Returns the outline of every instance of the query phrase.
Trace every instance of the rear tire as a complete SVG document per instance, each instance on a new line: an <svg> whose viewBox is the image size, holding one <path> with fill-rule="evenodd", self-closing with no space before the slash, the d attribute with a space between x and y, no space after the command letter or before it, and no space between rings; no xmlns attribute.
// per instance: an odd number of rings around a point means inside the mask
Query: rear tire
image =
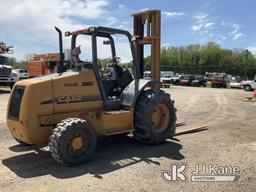
<svg viewBox="0 0 256 192"><path fill-rule="evenodd" d="M97 141L97 137L93 130L86 121L78 118L68 118L59 123L53 131L52 135L49 138L49 142L50 152L52 153L52 157L58 162L65 165L72 166L78 165L83 163L87 161L93 154L95 150Z"/></svg>
<svg viewBox="0 0 256 192"><path fill-rule="evenodd" d="M161 90L147 90L142 93L139 97L137 101L135 106L135 110L134 115L135 113L134 121L135 129L134 136L142 142L152 144L159 144L163 142L168 138L175 134L176 114L176 110L174 106L174 101L170 100L170 95Z"/></svg>

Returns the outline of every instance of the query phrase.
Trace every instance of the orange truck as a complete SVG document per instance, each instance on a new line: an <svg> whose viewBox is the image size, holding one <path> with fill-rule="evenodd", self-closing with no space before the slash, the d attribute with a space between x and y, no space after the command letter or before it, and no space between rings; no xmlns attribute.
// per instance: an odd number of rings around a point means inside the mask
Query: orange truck
<svg viewBox="0 0 256 192"><path fill-rule="evenodd" d="M60 56L59 53L49 53L47 54L36 54L32 56L28 63L28 73L30 78L33 77L43 76L46 75L56 72L57 68L57 64L60 60Z"/></svg>

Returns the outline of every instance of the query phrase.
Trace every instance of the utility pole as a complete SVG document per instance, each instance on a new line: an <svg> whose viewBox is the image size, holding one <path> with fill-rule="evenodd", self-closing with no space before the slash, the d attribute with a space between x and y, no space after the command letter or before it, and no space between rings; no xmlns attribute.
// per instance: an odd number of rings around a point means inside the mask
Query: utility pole
<svg viewBox="0 0 256 192"><path fill-rule="evenodd" d="M245 52L246 52L245 60L244 71L244 77L246 81L247 79L247 71L248 63L249 51L247 48Z"/></svg>

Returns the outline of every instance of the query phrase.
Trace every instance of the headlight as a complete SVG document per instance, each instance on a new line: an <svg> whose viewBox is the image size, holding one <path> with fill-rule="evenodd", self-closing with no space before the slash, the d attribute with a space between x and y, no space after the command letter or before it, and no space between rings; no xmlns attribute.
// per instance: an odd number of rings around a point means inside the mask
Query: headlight
<svg viewBox="0 0 256 192"><path fill-rule="evenodd" d="M17 73L11 73L11 77L17 77Z"/></svg>

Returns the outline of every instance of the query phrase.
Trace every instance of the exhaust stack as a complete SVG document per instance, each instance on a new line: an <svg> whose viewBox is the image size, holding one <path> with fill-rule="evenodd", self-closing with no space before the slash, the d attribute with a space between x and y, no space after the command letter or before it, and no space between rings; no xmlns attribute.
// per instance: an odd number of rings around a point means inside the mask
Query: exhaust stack
<svg viewBox="0 0 256 192"><path fill-rule="evenodd" d="M64 57L63 48L62 33L60 29L55 26L56 31L58 32L59 38L59 47L60 61L59 65L57 67L57 71L58 73L62 73L66 71L66 67L64 65Z"/></svg>

